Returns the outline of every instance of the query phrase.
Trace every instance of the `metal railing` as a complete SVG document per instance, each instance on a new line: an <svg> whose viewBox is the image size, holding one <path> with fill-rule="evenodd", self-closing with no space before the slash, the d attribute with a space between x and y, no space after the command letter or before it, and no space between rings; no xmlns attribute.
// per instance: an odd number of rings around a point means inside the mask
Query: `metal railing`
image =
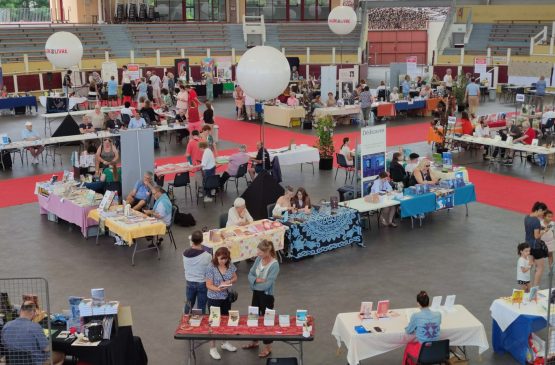
<svg viewBox="0 0 555 365"><path fill-rule="evenodd" d="M50 8L0 8L0 23L8 23L31 22L44 22L51 23L51 12Z"/></svg>
<svg viewBox="0 0 555 365"><path fill-rule="evenodd" d="M449 10L442 28L438 37L437 46L438 56L441 55L446 47L445 42L446 44L446 38L450 35L451 25L453 24L455 16L457 10L455 5L455 1L453 1Z"/></svg>
<svg viewBox="0 0 555 365"><path fill-rule="evenodd" d="M470 36L472 32L473 27L472 16L472 9L470 8L468 12L466 23L466 28L465 32L464 43L467 44L470 38Z"/></svg>

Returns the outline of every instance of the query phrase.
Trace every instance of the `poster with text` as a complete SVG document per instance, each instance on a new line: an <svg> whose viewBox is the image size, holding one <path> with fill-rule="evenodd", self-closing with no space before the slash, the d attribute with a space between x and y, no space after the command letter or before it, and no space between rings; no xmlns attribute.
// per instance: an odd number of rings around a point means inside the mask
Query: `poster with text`
<svg viewBox="0 0 555 365"><path fill-rule="evenodd" d="M101 78L106 82L111 79L111 75L115 77L115 81L118 82L118 72L117 63L113 62L103 62L101 68Z"/></svg>
<svg viewBox="0 0 555 365"><path fill-rule="evenodd" d="M337 83L336 85L337 66L321 66L321 100L327 100L327 94L331 92L335 97L336 91Z"/></svg>
<svg viewBox="0 0 555 365"><path fill-rule="evenodd" d="M217 57L216 60L217 77L222 81L231 81L232 79L232 66L231 57Z"/></svg>
<svg viewBox="0 0 555 365"><path fill-rule="evenodd" d="M385 171L386 141L386 125L378 125L376 126L370 126L361 129L361 143L360 147L361 161L361 188L362 196L367 196L370 192L370 186L380 172Z"/></svg>
<svg viewBox="0 0 555 365"><path fill-rule="evenodd" d="M415 78L418 74L417 65L417 56L410 56L406 58L407 75L408 74L411 78L411 79Z"/></svg>
<svg viewBox="0 0 555 365"><path fill-rule="evenodd" d="M141 78L141 70L139 64L127 64L128 71L127 73L129 77L130 81L135 80L137 80Z"/></svg>
<svg viewBox="0 0 555 365"><path fill-rule="evenodd" d="M348 101L352 99L354 93L354 89L356 86L358 78L358 70L355 68L350 68L348 69L339 69L339 98Z"/></svg>
<svg viewBox="0 0 555 365"><path fill-rule="evenodd" d="M475 57L474 64L474 73L480 75L480 79L486 78L487 68L487 58L485 57Z"/></svg>
<svg viewBox="0 0 555 365"><path fill-rule="evenodd" d="M189 59L187 58L184 58L180 59L174 59L175 71L175 77L179 80L183 82L187 83L189 74Z"/></svg>

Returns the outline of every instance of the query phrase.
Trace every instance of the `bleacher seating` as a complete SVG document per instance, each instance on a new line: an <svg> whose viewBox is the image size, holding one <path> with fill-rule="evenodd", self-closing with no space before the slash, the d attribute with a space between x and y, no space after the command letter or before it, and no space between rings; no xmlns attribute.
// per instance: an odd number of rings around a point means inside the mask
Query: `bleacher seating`
<svg viewBox="0 0 555 365"><path fill-rule="evenodd" d="M277 25L279 42L281 47L285 48L287 54L302 54L306 53L306 48L310 47L311 54L331 53L331 48L335 47L338 54L340 46L340 37L331 32L327 23L304 23L281 23ZM356 53L359 45L361 27L359 24L351 34L342 37L343 53Z"/></svg>

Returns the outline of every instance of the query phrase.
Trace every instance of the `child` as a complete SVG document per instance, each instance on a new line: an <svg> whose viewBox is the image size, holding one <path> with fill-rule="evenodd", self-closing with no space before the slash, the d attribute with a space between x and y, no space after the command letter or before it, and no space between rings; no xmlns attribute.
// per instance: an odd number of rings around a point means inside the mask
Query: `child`
<svg viewBox="0 0 555 365"><path fill-rule="evenodd" d="M529 259L530 255L530 247L528 243L520 243L517 249L519 257L517 264L517 282L525 292L528 292L530 288L530 276L531 264Z"/></svg>

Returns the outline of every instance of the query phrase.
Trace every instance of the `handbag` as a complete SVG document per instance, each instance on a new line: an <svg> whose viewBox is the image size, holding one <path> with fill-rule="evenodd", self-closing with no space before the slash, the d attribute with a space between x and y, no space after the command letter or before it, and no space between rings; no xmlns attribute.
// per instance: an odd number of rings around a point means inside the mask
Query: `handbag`
<svg viewBox="0 0 555 365"><path fill-rule="evenodd" d="M232 289L227 288L226 290L228 294L227 297L227 299L230 304L236 302L238 298L238 292ZM220 271L217 268L218 272L222 278L223 281L225 281L225 279Z"/></svg>
<svg viewBox="0 0 555 365"><path fill-rule="evenodd" d="M544 256L544 257L548 257L548 248L546 244L543 240L540 239L536 240L536 241L534 249L540 250Z"/></svg>

